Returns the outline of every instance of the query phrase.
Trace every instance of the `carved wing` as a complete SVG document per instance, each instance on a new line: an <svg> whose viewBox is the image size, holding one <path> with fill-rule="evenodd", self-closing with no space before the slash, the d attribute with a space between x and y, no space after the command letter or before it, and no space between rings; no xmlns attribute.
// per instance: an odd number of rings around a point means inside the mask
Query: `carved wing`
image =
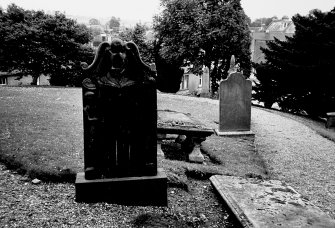
<svg viewBox="0 0 335 228"><path fill-rule="evenodd" d="M103 62L105 61L109 61L105 58L107 57L106 54L108 49L110 49L110 44L107 42L102 42L99 46L96 52L95 57L93 61L90 66L85 67L83 64L82 67L84 70L88 70L93 72L100 73L102 70L103 72Z"/></svg>

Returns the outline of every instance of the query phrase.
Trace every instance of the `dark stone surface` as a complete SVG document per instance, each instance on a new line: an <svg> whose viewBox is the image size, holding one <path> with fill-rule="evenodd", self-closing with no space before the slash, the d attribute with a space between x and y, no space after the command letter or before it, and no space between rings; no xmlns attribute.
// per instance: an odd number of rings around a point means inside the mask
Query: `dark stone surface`
<svg viewBox="0 0 335 228"><path fill-rule="evenodd" d="M91 179L106 177L141 176L142 175L155 175L157 168L157 133L156 88L150 83L146 84L142 83L120 88L100 87L97 91L98 95L90 95L91 91L89 91L83 86L84 122L84 140L85 166L86 178ZM97 110L96 114L91 114L89 110Z"/></svg>
<svg viewBox="0 0 335 228"><path fill-rule="evenodd" d="M85 178L88 179L150 175L156 175L157 169L157 99L156 84L149 67L142 62L136 45L130 42L126 43L118 39L114 39L111 44L104 42L99 46L94 62L86 69L91 71L92 77L88 78L83 81L83 96L84 144L84 156Z"/></svg>
<svg viewBox="0 0 335 228"><path fill-rule="evenodd" d="M78 173L75 184L76 190L76 201L89 203L100 202L117 203L115 204L146 206L148 205L161 206L167 206L167 179L166 175L162 169L158 169L157 175L153 176L130 177L116 178L110 178L90 180L85 179L84 173Z"/></svg>
<svg viewBox="0 0 335 228"><path fill-rule="evenodd" d="M83 96L84 149L84 173L78 173L76 181L76 200L80 202L105 202L134 205L167 205L167 178L163 171L157 169L157 93L154 72L141 60L137 46L131 42L124 42L119 39L115 39L110 43L104 42L99 45L95 58L90 66L84 65L90 77L83 80L82 92Z"/></svg>

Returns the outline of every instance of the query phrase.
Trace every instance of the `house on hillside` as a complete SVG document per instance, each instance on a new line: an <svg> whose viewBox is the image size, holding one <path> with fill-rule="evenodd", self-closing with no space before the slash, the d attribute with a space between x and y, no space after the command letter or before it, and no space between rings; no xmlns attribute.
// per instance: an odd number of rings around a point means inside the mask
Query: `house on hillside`
<svg viewBox="0 0 335 228"><path fill-rule="evenodd" d="M194 92L198 92L202 94L208 94L210 90L209 72L207 68L204 68L203 73L200 75L196 75L190 72L188 68L186 67L183 68L184 72L180 86L180 90L187 90L192 93Z"/></svg>
<svg viewBox="0 0 335 228"><path fill-rule="evenodd" d="M276 38L282 41L286 41L286 37L291 37L293 36L295 32L295 28L294 24L288 17L284 16L283 18L278 20L278 19L273 20L266 28L249 28L251 32L252 39L251 48L251 60L256 63L264 62L265 60L264 55L260 48L262 47L266 48L267 46L266 42L273 40Z"/></svg>
<svg viewBox="0 0 335 228"><path fill-rule="evenodd" d="M100 33L102 34L95 35L93 39L89 44L92 48L96 49L100 44L101 43L107 41L107 42L111 42L111 41L114 36L110 35L112 34L104 33Z"/></svg>

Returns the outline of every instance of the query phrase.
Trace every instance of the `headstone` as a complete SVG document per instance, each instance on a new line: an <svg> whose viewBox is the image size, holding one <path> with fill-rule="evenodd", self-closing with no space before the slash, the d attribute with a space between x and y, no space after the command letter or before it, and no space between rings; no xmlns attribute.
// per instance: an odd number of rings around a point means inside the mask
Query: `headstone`
<svg viewBox="0 0 335 228"><path fill-rule="evenodd" d="M189 92L196 92L198 90L199 84L199 76L198 76L194 74L189 74L188 79L189 80L188 83L188 88Z"/></svg>
<svg viewBox="0 0 335 228"><path fill-rule="evenodd" d="M77 173L76 186L76 200L86 202L106 201L112 203L139 205L167 205L167 179L163 170L157 168L157 98L154 74L148 66L142 62L136 45L131 42L125 42L119 39L114 39L111 43L105 42L101 43L92 64L85 69L92 75L83 81L83 111L84 133L84 173Z"/></svg>
<svg viewBox="0 0 335 228"><path fill-rule="evenodd" d="M202 82L201 95L205 95L204 96L208 95L210 86L209 73L209 69L206 67L205 66L202 76Z"/></svg>
<svg viewBox="0 0 335 228"><path fill-rule="evenodd" d="M252 85L251 81L247 79L240 73L231 73L227 79L222 81L219 88L220 104L219 113L220 111L219 120L219 130L215 132L219 135L244 135L253 134L250 130L251 116L251 95Z"/></svg>

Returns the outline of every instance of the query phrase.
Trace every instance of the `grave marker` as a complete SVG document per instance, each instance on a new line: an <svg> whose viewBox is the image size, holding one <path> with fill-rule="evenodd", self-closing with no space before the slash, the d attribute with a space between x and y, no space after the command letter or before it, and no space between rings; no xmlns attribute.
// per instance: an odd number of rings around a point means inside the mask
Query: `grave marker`
<svg viewBox="0 0 335 228"><path fill-rule="evenodd" d="M156 85L152 72L149 67L142 62L136 45L131 42L124 42L119 39L114 39L110 44L105 42L100 45L93 63L85 69L93 75L83 81L83 89L84 151L84 172L77 174L76 184L76 200L82 202L96 202L101 201L113 203L132 205L167 205L167 179L163 170L157 168L157 102Z"/></svg>
<svg viewBox="0 0 335 228"><path fill-rule="evenodd" d="M252 85L251 81L247 79L240 73L231 73L226 80L224 80L220 83L219 92L220 100L219 104L220 108L219 123L219 129L216 131L218 135L245 135L254 134L250 131L251 115L251 95Z"/></svg>

